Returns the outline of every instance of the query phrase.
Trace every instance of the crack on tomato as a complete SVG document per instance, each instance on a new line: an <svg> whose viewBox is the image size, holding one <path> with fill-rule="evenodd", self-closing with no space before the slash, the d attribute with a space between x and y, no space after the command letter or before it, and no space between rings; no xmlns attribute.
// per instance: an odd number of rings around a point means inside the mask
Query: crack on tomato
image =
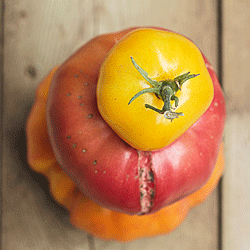
<svg viewBox="0 0 250 250"><path fill-rule="evenodd" d="M140 198L141 210L140 215L146 214L150 212L153 206L154 199L155 195L155 184L154 180L155 180L153 171L152 166L152 153L149 151L138 151L138 168L139 188Z"/></svg>

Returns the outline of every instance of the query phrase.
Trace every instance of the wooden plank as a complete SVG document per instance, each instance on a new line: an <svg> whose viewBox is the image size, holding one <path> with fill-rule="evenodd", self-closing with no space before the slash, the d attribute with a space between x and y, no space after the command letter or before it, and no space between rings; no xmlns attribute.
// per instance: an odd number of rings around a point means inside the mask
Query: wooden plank
<svg viewBox="0 0 250 250"><path fill-rule="evenodd" d="M5 24L5 71L4 100L5 110L4 114L3 177L3 193L4 197L3 212L3 249L47 249L89 249L87 234L76 230L70 225L67 212L55 203L50 196L46 179L30 170L26 161L26 155L25 124L34 96L36 86L52 67L66 59L78 46L93 36L92 2L83 0L67 1L46 0L40 1L28 0L24 1L12 0L6 1Z"/></svg>
<svg viewBox="0 0 250 250"><path fill-rule="evenodd" d="M0 168L2 171L3 167L3 160L2 162L3 154L3 133L4 135L3 128L3 98L4 94L3 92L4 88L3 69L3 42L4 38L3 33L3 2L4 1L0 0L0 108L1 106L0 111ZM0 176L0 188L2 192L3 182L3 177L1 173ZM3 211L2 208L2 195L0 205L1 206L0 213L0 218L2 218ZM2 235L1 233L0 236L0 248L1 250ZM0 230L2 233L2 220L0 223Z"/></svg>
<svg viewBox="0 0 250 250"><path fill-rule="evenodd" d="M25 123L33 101L35 88L48 71L56 64L60 63L72 53L75 49L95 35L118 30L128 27L142 25L159 26L171 29L190 37L202 50L214 65L217 65L216 49L217 43L216 36L217 32L216 23L216 1L210 0L206 1L194 0L177 1L166 0L146 0L142 2L138 0L105 1L97 0L93 1L83 0L62 1L52 0L35 1L31 0L22 1L12 0L6 1L5 30L5 96L3 161L4 165L3 176L4 182L3 229L3 249L90 249L94 247L89 242L86 233L74 229L69 223L66 211L58 206L49 195L48 184L44 178L30 170L26 162L25 141ZM218 231L217 218L218 214L217 203L217 196L215 192L204 204L192 210L186 221L173 234L152 239L144 239L125 244L95 240L96 249L167 249L217 249L217 235Z"/></svg>
<svg viewBox="0 0 250 250"><path fill-rule="evenodd" d="M241 1L232 0L223 2L223 85L225 90L226 96L228 116L225 136L226 146L226 171L223 180L223 233L222 237L223 241L223 249L229 250L234 249L250 249L250 197L249 193L250 187L250 157L249 153L250 145L250 104L249 97L250 93L249 76L250 38L250 29L249 25L250 5L250 1Z"/></svg>

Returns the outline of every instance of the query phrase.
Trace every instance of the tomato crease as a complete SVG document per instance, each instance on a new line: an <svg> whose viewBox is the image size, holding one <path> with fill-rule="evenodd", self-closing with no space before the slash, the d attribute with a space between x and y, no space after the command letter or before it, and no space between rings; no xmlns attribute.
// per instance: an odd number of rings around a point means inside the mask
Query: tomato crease
<svg viewBox="0 0 250 250"><path fill-rule="evenodd" d="M139 185L140 198L141 210L140 215L146 214L150 212L153 206L155 194L155 185L154 180L155 180L153 171L152 166L152 153L149 151L137 151L138 153L138 165Z"/></svg>

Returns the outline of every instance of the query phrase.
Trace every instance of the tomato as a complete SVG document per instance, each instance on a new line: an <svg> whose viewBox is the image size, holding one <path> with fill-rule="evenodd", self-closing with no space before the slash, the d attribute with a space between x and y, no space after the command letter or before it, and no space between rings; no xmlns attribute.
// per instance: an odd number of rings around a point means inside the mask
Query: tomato
<svg viewBox="0 0 250 250"><path fill-rule="evenodd" d="M47 98L47 94L55 69L41 82L36 93L36 99L28 119L27 128L27 138L28 160L32 169L44 175L48 178L49 182L50 193L57 202L68 210L71 223L76 227L85 231L97 237L108 240L113 240L125 242L144 237L150 237L169 233L174 229L179 226L186 217L190 209L205 200L215 187L222 173L224 165L223 156L223 145L221 147L216 165L209 180L201 189L173 204L166 207L155 213L142 216L130 215L109 210L96 204L79 191L74 182L66 174L57 163L49 141L46 123L45 112Z"/></svg>
<svg viewBox="0 0 250 250"><path fill-rule="evenodd" d="M101 82L106 63L105 58L115 54L116 44L118 48L126 39L134 34L151 32L158 34L155 30L137 30L133 33L130 29L120 32L99 36L90 41L77 51L57 69L51 81L46 106L46 114L47 128L52 149L57 162L84 195L97 204L108 209L130 214L147 214L155 212L185 197L199 189L208 181L213 171L217 158L222 138L225 120L225 101L215 73L207 59L192 45L188 46L197 52L192 54L191 58L187 54L187 40L177 35L180 41L176 61L181 60L179 50L185 49L183 64L175 67L169 68L169 74L162 71L151 71L150 67L160 69L158 57L152 54L152 58L157 62L149 67L145 58L141 56L143 52L148 53L141 42L141 51L135 50L131 43L127 48L129 57L125 64L114 61L114 65L123 65L127 69L126 76L138 80L131 82L123 80L125 92L129 92L125 96L120 93L115 97L124 99L126 112L144 112L147 123L151 126L149 116L159 119L161 127L173 128L176 137L172 143L159 150L141 150L128 144L103 118L97 106L101 99L101 87L97 89L98 77ZM174 113L183 113L184 115L171 121L154 110L145 108L144 103L161 110L163 102L152 94L145 93L134 100L128 105L129 101L141 90L140 86L148 88L148 85L131 61L130 56L134 58L135 62L144 70L148 72L150 78L160 81L165 79L164 75L171 80L190 71L190 75L200 74L189 79L182 84L181 90L174 92L172 103L174 107L176 100L174 96L178 97L179 101L177 109L170 109ZM120 109L124 121L138 119L139 114L135 113L128 118ZM186 126L186 131L177 136L177 124ZM189 98L189 93L195 91L196 95ZM159 43L155 34L155 40L150 39L151 42ZM116 56L117 60L123 60L124 56ZM166 32L172 36L177 37L172 33ZM121 77L121 71L116 73ZM203 106L200 111L198 105ZM173 42L171 48L176 46ZM193 62L198 59L198 63ZM111 75L106 75L110 79ZM113 91L111 86L109 91Z"/></svg>
<svg viewBox="0 0 250 250"><path fill-rule="evenodd" d="M97 101L99 110L103 118L122 139L136 149L145 151L162 149L167 146L175 140L182 134L202 115L209 106L213 98L213 84L200 51L190 40L178 34L169 31L145 28L132 31L111 49L101 68L97 88ZM128 104L131 98L145 89L150 92L144 94L137 98L129 105ZM169 94L164 94L164 87ZM186 75L191 72L190 78ZM137 71L138 66L141 73ZM166 109L162 111L163 105ZM155 108L156 112L151 110ZM130 58L132 55L132 63Z"/></svg>
<svg viewBox="0 0 250 250"><path fill-rule="evenodd" d="M150 237L169 233L174 229L179 226L186 217L190 209L205 200L214 189L222 173L224 165L223 156L223 148L222 144L214 170L208 182L201 188L192 194L170 205L163 208L158 212L142 216L125 214L110 210L100 206L89 199L78 189L70 177L61 169L56 160L49 141L46 123L45 113L47 98L47 94L55 69L41 82L36 93L36 99L32 107L32 110L29 116L27 126L27 138L28 160L32 169L44 175L48 178L49 182L50 193L57 202L68 210L71 223L76 227L85 231L97 237L108 240L125 241L129 241L143 237Z"/></svg>

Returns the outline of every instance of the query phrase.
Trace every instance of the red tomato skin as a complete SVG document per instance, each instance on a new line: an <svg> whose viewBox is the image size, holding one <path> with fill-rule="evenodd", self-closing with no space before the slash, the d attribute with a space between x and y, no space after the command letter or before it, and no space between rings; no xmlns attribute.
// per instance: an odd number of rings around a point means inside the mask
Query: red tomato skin
<svg viewBox="0 0 250 250"><path fill-rule="evenodd" d="M151 212L156 211L163 207L180 199L180 194L185 196L197 190L206 183L209 178L210 177L217 159L219 148L223 133L226 117L226 109L224 96L216 75L214 70L208 60L204 57L207 68L214 84L214 98L211 104L205 113L180 137L173 143L159 152L152 152L153 166L165 166L153 168L156 176L156 184L157 188L154 203L155 205Z"/></svg>
<svg viewBox="0 0 250 250"><path fill-rule="evenodd" d="M143 161L139 160L140 152L122 141L102 118L97 108L96 101L96 86L100 67L108 52L130 29L117 33L98 37L90 41L74 54L60 67L52 81L47 104L47 124L53 150L57 160L64 170L74 181L81 191L98 204L107 208L129 214L139 214L141 210L138 170ZM204 58L214 84L214 98L209 108L185 133L169 146L161 150L148 153L151 166L154 176L155 197L150 212L154 212L194 192L206 183L212 173L217 157L222 137L226 114L224 97L216 76L209 62Z"/></svg>

